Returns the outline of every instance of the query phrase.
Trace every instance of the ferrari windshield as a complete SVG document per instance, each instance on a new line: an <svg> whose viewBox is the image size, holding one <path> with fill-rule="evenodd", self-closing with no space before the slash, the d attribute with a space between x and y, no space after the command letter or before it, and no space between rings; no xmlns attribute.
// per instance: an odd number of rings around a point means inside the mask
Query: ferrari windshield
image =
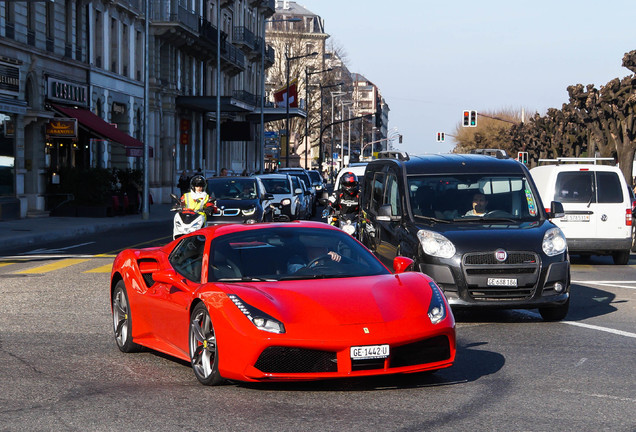
<svg viewBox="0 0 636 432"><path fill-rule="evenodd" d="M422 175L408 177L409 192L412 210L415 217L452 221L494 220L531 221L538 220L541 214L536 197L526 177L522 175L498 175L494 174L478 174L426 176Z"/></svg>
<svg viewBox="0 0 636 432"><path fill-rule="evenodd" d="M288 227L267 228L248 230L225 235L214 239L211 244L208 278L211 281L239 282L244 281L309 279L355 277L389 274L388 270L367 250L346 233L328 229Z"/></svg>
<svg viewBox="0 0 636 432"><path fill-rule="evenodd" d="M213 195L215 199L228 200L232 200L257 199L257 191L256 180L253 178L241 178L221 177L221 178L208 179L208 188L210 195Z"/></svg>

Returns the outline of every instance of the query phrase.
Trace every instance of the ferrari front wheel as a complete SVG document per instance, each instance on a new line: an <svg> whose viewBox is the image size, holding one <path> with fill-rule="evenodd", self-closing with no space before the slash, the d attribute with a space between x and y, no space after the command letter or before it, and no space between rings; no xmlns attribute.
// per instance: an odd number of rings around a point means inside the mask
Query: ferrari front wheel
<svg viewBox="0 0 636 432"><path fill-rule="evenodd" d="M123 352L127 353L135 351L139 349L139 345L133 342L132 335L132 323L129 302L124 281L120 280L116 285L112 297L113 328L116 342L119 349Z"/></svg>
<svg viewBox="0 0 636 432"><path fill-rule="evenodd" d="M223 380L218 371L218 351L214 329L209 313L203 303L199 303L194 309L191 316L189 335L189 349L192 367L198 381L205 385L215 385L220 384Z"/></svg>

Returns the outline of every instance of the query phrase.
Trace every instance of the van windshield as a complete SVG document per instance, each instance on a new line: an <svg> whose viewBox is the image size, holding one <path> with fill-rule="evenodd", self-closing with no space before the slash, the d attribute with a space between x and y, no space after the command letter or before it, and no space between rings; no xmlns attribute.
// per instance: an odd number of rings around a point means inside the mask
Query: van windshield
<svg viewBox="0 0 636 432"><path fill-rule="evenodd" d="M450 221L465 220L501 220L526 221L538 220L541 216L537 200L526 177L522 175L516 176L507 175L501 176L490 174L481 175L467 174L468 175L408 176L409 192L412 210L415 217L433 218Z"/></svg>

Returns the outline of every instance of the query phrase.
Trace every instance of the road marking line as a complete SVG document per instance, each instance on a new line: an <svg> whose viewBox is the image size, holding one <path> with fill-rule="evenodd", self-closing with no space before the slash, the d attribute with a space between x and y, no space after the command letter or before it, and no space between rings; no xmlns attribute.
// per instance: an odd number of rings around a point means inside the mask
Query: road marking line
<svg viewBox="0 0 636 432"><path fill-rule="evenodd" d="M636 281L571 281L572 283L585 284L590 284L611 287L629 289L636 289ZM634 284L634 286L628 285L621 285L625 283Z"/></svg>
<svg viewBox="0 0 636 432"><path fill-rule="evenodd" d="M578 322L566 321L561 321L562 323L575 326L586 328L594 330L602 331L618 335L629 337L636 338L636 333L627 332L625 331L619 330L593 325Z"/></svg>
<svg viewBox="0 0 636 432"><path fill-rule="evenodd" d="M37 274L44 273L64 268L84 262L89 261L89 259L66 259L29 269L20 271L19 271L12 274Z"/></svg>
<svg viewBox="0 0 636 432"><path fill-rule="evenodd" d="M623 401L632 402L636 402L636 399L632 398L609 395L589 393L565 389L557 389L557 391L565 393L581 395L585 395L586 396L606 399Z"/></svg>
<svg viewBox="0 0 636 432"><path fill-rule="evenodd" d="M82 272L84 273L111 273L113 263L111 263L89 270Z"/></svg>

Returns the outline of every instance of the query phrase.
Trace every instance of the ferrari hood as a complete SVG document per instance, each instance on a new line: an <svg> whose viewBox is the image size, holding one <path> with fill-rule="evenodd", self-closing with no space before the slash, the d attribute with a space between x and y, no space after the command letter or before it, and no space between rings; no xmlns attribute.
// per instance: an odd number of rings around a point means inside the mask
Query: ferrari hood
<svg viewBox="0 0 636 432"><path fill-rule="evenodd" d="M309 280L240 284L232 284L232 291L247 303L283 320L286 324L293 323L331 325L342 325L387 322L426 315L431 296L428 279L420 273L404 273L406 274L336 279Z"/></svg>

